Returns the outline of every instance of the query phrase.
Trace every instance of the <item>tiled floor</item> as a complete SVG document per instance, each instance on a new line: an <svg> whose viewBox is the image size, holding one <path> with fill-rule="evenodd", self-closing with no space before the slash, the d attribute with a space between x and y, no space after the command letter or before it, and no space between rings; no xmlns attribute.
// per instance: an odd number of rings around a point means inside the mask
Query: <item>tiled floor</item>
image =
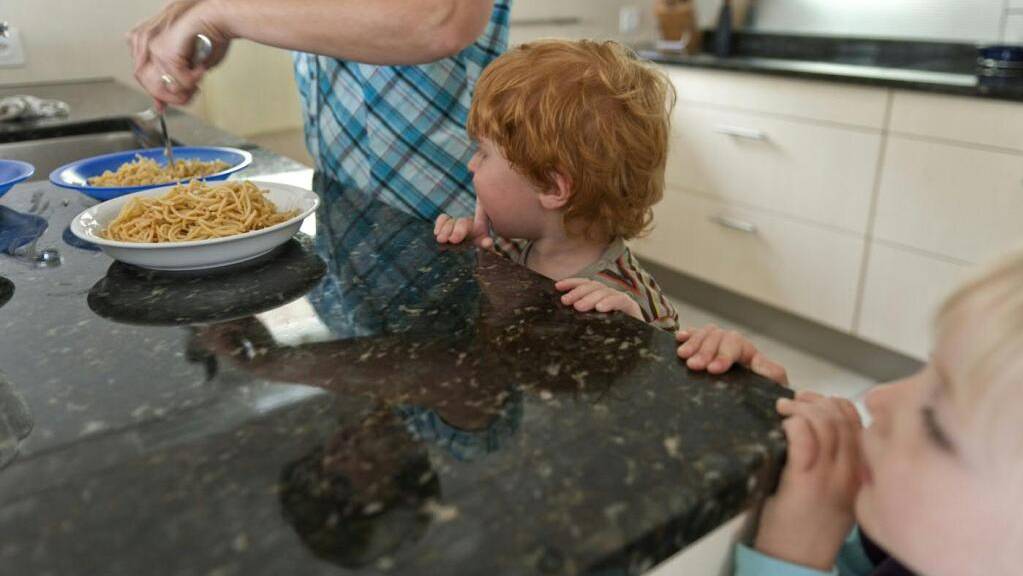
<svg viewBox="0 0 1023 576"><path fill-rule="evenodd" d="M709 323L713 323L725 328L734 329L746 334L761 351L773 360L783 365L788 372L791 386L796 390L804 389L816 391L822 394L846 397L854 401L863 413L862 398L865 392L877 382L863 375L835 365L804 351L752 331L740 324L720 317L681 301L673 301L679 313L682 327L699 327Z"/></svg>

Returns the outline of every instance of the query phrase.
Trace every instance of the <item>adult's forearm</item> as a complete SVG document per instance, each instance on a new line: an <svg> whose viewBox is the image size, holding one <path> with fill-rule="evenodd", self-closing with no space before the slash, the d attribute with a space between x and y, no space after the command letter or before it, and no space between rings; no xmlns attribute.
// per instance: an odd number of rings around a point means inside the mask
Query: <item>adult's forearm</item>
<svg viewBox="0 0 1023 576"><path fill-rule="evenodd" d="M203 0L195 8L195 16L228 38L241 38L276 47L325 55L347 60L383 65L409 65L430 62L455 54L473 42L485 29L492 7L490 0Z"/></svg>

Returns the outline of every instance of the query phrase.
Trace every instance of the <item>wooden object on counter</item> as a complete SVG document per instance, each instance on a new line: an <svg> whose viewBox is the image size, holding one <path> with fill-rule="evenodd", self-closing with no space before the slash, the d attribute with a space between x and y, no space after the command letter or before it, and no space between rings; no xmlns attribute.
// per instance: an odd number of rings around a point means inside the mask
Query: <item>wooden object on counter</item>
<svg viewBox="0 0 1023 576"><path fill-rule="evenodd" d="M695 4L692 0L658 0L655 6L655 13L657 18L660 37L659 48L673 46L689 54L695 54L700 52L702 41L702 33L699 27Z"/></svg>

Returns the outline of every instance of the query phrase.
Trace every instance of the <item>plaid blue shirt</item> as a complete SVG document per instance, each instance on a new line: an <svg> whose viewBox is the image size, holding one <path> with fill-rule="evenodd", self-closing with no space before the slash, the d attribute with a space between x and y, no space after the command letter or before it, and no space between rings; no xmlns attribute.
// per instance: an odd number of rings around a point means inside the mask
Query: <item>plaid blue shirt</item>
<svg viewBox="0 0 1023 576"><path fill-rule="evenodd" d="M306 144L320 171L346 188L379 191L381 199L391 205L432 222L441 212L460 217L473 214L476 199L467 165L475 148L465 131L472 90L483 69L507 47L510 0L495 0L488 27L477 41L452 57L419 66L374 66L306 53L294 53L294 69L303 107Z"/></svg>

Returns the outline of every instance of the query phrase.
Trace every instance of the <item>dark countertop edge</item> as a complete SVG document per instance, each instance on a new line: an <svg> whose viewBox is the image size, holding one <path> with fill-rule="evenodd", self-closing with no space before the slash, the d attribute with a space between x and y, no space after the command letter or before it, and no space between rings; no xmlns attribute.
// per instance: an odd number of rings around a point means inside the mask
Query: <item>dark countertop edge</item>
<svg viewBox="0 0 1023 576"><path fill-rule="evenodd" d="M760 74L768 76L787 77L898 89L1023 103L1023 82L1018 90L1004 92L979 85L977 76L964 74L943 73L901 68L888 68L810 61L739 57L723 59L708 55L688 56L669 54L650 49L637 49L637 54L643 58L659 64L684 67ZM946 81L938 81L936 77L943 77Z"/></svg>

